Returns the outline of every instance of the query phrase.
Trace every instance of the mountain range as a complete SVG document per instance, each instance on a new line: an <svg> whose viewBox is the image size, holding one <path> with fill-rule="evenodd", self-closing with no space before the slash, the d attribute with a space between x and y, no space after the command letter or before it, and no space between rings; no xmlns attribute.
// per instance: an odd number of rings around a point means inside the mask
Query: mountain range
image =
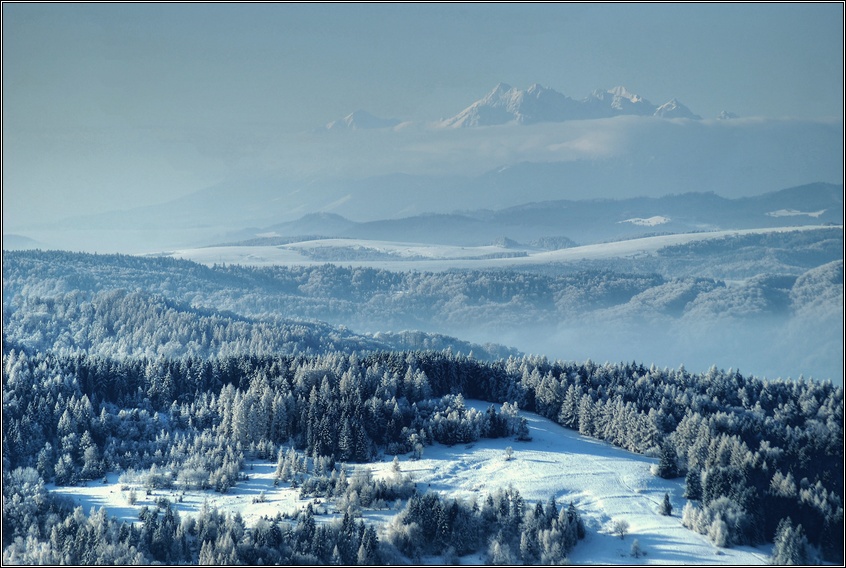
<svg viewBox="0 0 846 568"><path fill-rule="evenodd" d="M224 243L248 245L277 244L299 237L337 237L386 241L479 246L500 242L555 248L645 236L660 233L680 233L726 229L741 229L807 225L843 225L843 188L832 184L816 183L767 193L759 196L730 199L711 193L687 193L655 198L560 200L529 203L497 210L481 209L445 214L423 214L397 219L356 222L337 214L327 213L308 214L296 220L234 233Z"/></svg>
<svg viewBox="0 0 846 568"><path fill-rule="evenodd" d="M439 122L440 127L455 128L498 125L508 123L527 124L605 118L623 115L648 116L672 118L702 119L687 107L674 98L658 106L620 86L606 91L596 90L584 99L575 100L552 89L544 87L536 83L524 91L501 82L491 92L456 115Z"/></svg>
<svg viewBox="0 0 846 568"><path fill-rule="evenodd" d="M743 118L732 120L701 120L675 98L659 107L621 87L594 93L579 101L536 84L523 91L501 83L489 94L452 117L424 128L358 111L328 125L330 130L314 131L267 148L258 162L249 163L211 185L158 204L75 216L57 222L23 218L6 230L51 247L93 251L134 252L193 247L233 240L233 235L248 228L267 228L317 213L335 214L357 223L392 222L429 215L431 219L485 209L495 211L536 203L607 199L652 198L683 194L748 196L816 181L843 184L843 121ZM683 217L656 210L638 212L615 220L614 230L584 226L578 235L562 230L541 236L567 236L578 242L617 238L644 229L667 232L696 229L696 224L674 227ZM795 220L829 222L828 212L818 219L807 216L823 208L803 208L801 203L760 212L773 214L762 221L779 225ZM538 236L494 232L461 222L477 242L504 236L532 241ZM688 117L662 121L654 117ZM578 216L570 223L585 224ZM443 234L457 234L449 226ZM239 240L255 237L240 233ZM308 234L326 234L321 229Z"/></svg>
<svg viewBox="0 0 846 568"><path fill-rule="evenodd" d="M606 90L595 90L587 97L577 100L536 83L524 91L504 83L499 83L486 95L452 117L438 121L434 126L441 128L461 128L510 124L526 124L547 123L604 118L626 115L701 120L701 116L694 113L686 106L674 98L663 104L656 105L621 86ZM402 122L398 119L379 118L366 111L359 110L326 125L327 130L349 130L393 128ZM732 113L723 111L718 118L738 118Z"/></svg>

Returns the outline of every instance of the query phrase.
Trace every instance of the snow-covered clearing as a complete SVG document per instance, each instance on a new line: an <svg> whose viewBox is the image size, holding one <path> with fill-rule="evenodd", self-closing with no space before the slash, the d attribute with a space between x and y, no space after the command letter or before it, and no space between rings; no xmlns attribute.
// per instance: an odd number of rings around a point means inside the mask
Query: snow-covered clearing
<svg viewBox="0 0 846 568"><path fill-rule="evenodd" d="M241 481L226 494L209 491L170 489L155 489L147 496L145 489L136 483L120 483L118 473L108 473L106 485L99 481L90 481L85 486L73 487L48 487L57 493L68 496L81 505L86 513L92 508L104 507L118 519L133 522L138 521L138 512L145 506L156 508L156 500L163 497L169 500L174 508L181 514L197 514L205 503L223 513L233 514L239 511L248 527L264 516L274 517L277 513L292 513L314 500L299 500L299 489L291 489L288 483L274 486L276 464L263 461L247 462L244 472L249 477L249 481ZM134 489L137 496L136 505L129 505L127 499L129 491ZM264 491L266 501L262 503L252 501Z"/></svg>
<svg viewBox="0 0 846 568"><path fill-rule="evenodd" d="M657 460L628 452L580 435L534 414L521 412L527 418L532 438L531 442L517 442L511 439L481 440L474 444L450 446L426 446L422 459L414 461L407 456L400 456L401 473L412 475L420 490L437 491L444 495L465 499L482 499L488 493L511 485L520 491L529 507L554 495L562 507L573 500L582 513L589 534L569 555L574 564L703 564L754 565L765 564L771 547L718 549L704 537L681 526L680 513L686 501L683 497L683 479L664 480L651 475L650 468ZM228 494L223 495L209 491L188 491L176 506L181 514L197 514L205 501L222 511L233 513L238 510L249 527L261 516L293 511L306 505L288 485L273 486L275 464L253 462L245 468L250 480L238 483ZM139 488L137 505L129 506L115 474L109 474L108 483L90 482L87 487L51 488L78 501L86 512L92 507L105 507L112 514L128 520L136 520L138 511L144 505L153 506L157 496L165 496L175 502L179 492L159 491L149 497ZM392 456L386 456L381 462L355 466L370 468L375 478L392 475ZM383 524L389 521L396 510L363 512L367 520ZM626 520L630 525L629 534L623 539L612 533L611 526L614 520ZM661 516L656 512L665 492L669 493L673 509L672 516ZM645 556L634 560L629 554L634 539L638 539ZM484 411L489 403L468 400L467 405ZM264 503L251 503L264 490L268 500ZM331 504L327 514L316 517L323 520L335 518ZM477 555L464 558L467 563L482 561ZM513 459L505 460L506 449L513 447Z"/></svg>
<svg viewBox="0 0 846 568"><path fill-rule="evenodd" d="M493 246L469 247L345 239L330 239L300 242L277 246L234 246L185 249L162 253L167 256L190 260L207 265L226 263L254 266L286 265L291 266L319 266L328 262L355 267L370 267L394 271L441 271L453 269L479 269L504 268L597 259L632 258L655 254L660 248L731 236L822 229L826 226L803 226L717 231L664 235L580 246L550 251ZM348 260L339 255L336 260L310 258L301 251L320 247L358 252L366 250L389 255L397 259ZM495 257L516 253L523 256Z"/></svg>

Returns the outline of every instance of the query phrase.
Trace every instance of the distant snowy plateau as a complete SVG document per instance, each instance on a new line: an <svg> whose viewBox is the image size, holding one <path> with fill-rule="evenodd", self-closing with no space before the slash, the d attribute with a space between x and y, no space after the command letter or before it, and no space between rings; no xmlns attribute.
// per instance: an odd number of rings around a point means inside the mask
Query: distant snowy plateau
<svg viewBox="0 0 846 568"><path fill-rule="evenodd" d="M553 250L539 250L533 247L494 245L469 247L365 240L361 239L315 239L281 245L214 246L173 251L164 255L189 260L208 265L221 264L237 264L249 266L316 266L332 261L355 267L369 267L395 271L421 270L434 271L457 269L471 269L476 270L525 267L556 263L576 262L584 260L635 259L653 255L662 248L735 236L819 229L824 227L812 226L700 232L646 237ZM641 220L636 225L652 226L656 223L652 220Z"/></svg>

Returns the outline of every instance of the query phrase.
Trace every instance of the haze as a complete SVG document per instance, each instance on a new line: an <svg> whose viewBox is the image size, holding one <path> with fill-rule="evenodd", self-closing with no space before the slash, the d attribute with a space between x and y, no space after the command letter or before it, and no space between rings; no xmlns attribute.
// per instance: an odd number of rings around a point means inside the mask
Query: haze
<svg viewBox="0 0 846 568"><path fill-rule="evenodd" d="M3 4L3 223L5 232L67 217L162 203L222 182L271 173L283 177L328 174L354 177L394 172L477 173L519 161L577 159L621 152L622 129L616 124L576 139L578 144L550 151L542 134L524 133L517 144L509 135L478 145L476 135L409 134L401 143L404 152L384 153L396 144L374 138L348 145L317 136L314 130L357 109L422 125L456 114L502 80L523 89L537 82L577 99L620 84L657 104L675 97L708 120L725 110L743 117L783 118L825 125L842 138L843 78L843 8L841 4L671 5L170 5L8 4ZM827 165L813 181L841 182L843 169ZM742 189L716 187L723 193Z"/></svg>
<svg viewBox="0 0 846 568"><path fill-rule="evenodd" d="M416 243L436 246L432 255L462 259L467 291L450 295L449 309L421 319L422 291L373 286L356 288L355 311L319 311L341 300L308 286L265 291L270 298L288 297L284 310L275 304L249 315L314 318L372 333L412 327L554 356L647 362L703 370L714 364L772 377L805 374L842 381L843 65L843 4L168 4L3 4L3 247L175 256L207 264L275 264L266 258L293 258L321 278L322 263L394 263ZM521 258L527 266L503 270L510 282L493 291L475 290L472 270L491 270L486 260ZM586 264L549 259L566 247L613 245L623 240L635 243L626 254L604 252ZM638 249L639 238L672 234L690 240L682 251ZM548 296L517 286L529 272L554 278ZM149 275L151 293L183 294L195 286L162 283ZM26 287L58 294L84 276ZM729 231L726 243L713 249L693 241L720 230ZM190 295L179 301L222 310L220 297ZM116 284L107 278L90 291L143 287L141 281ZM235 313L255 290L231 291ZM373 303L373 317L358 319L363 302ZM442 291L453 275L422 288ZM730 233L741 228L761 232L756 238ZM398 319L401 302L414 317ZM435 271L425 258L414 270ZM586 327L585 315L605 310Z"/></svg>

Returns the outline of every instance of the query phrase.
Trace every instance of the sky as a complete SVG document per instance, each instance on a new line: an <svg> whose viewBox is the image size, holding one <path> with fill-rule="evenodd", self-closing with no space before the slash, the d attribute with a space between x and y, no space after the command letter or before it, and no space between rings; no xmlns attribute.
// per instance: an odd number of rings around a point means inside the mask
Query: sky
<svg viewBox="0 0 846 568"><path fill-rule="evenodd" d="M12 227L34 218L50 223L65 216L159 203L268 166L268 154L294 152L310 131L360 108L379 116L426 123L453 115L503 81L521 89L537 82L577 99L620 84L659 105L674 96L706 119L724 110L746 116L842 121L843 111L843 4L356 4L3 4L3 224Z"/></svg>

